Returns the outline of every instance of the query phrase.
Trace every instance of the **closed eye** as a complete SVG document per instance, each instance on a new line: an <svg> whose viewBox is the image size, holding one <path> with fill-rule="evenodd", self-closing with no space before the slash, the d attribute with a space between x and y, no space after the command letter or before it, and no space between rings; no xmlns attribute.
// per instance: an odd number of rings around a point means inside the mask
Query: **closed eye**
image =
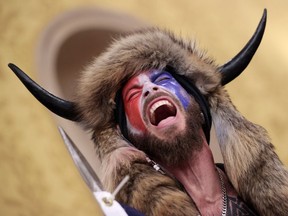
<svg viewBox="0 0 288 216"><path fill-rule="evenodd" d="M129 101L130 101L138 97L138 96L141 92L141 89L139 88L132 88L134 89L130 89L126 96L126 100Z"/></svg>
<svg viewBox="0 0 288 216"><path fill-rule="evenodd" d="M160 83L164 81L170 80L172 78L166 75L162 75L158 77L154 82L156 83Z"/></svg>

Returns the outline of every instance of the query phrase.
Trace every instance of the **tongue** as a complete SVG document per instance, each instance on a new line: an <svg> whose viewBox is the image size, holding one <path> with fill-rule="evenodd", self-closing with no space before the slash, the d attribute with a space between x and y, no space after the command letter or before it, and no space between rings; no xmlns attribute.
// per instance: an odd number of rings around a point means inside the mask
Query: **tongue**
<svg viewBox="0 0 288 216"><path fill-rule="evenodd" d="M160 121L157 126L160 127L164 127L167 122L168 125L168 122L174 118L174 116L170 116Z"/></svg>

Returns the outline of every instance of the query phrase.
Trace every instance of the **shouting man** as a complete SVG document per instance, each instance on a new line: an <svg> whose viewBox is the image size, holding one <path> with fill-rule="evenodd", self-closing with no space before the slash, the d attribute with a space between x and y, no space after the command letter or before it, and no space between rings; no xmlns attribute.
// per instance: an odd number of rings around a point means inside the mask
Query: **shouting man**
<svg viewBox="0 0 288 216"><path fill-rule="evenodd" d="M128 133L128 138L138 149L142 150L159 163L173 176L180 181L189 195L195 203L202 215L219 215L227 211L227 198L229 197L229 211L233 212L240 211L248 215L254 215L241 200L237 198L237 195L226 179L223 179L224 174L215 166L211 151L208 145L208 137L206 140L202 127L205 121L204 116L197 101L180 85L168 71L151 70L140 74L130 79L124 87L122 91L122 96L127 123Z"/></svg>
<svg viewBox="0 0 288 216"><path fill-rule="evenodd" d="M137 209L146 215L272 215L285 215L288 209L288 203L284 201L288 196L288 172L277 156L266 132L263 128L246 120L233 105L224 86L238 76L248 65L259 45L264 32L266 20L266 9L256 32L244 48L232 60L220 67L215 65L214 61L208 58L191 43L175 37L172 33L156 29L149 29L133 33L115 42L84 71L80 80L74 102L67 101L54 96L40 87L26 76L16 65L9 65L36 98L53 112L65 118L79 122L94 133L92 138L95 143L97 154L101 161L104 174L102 180L108 191L112 191L126 175L130 175L130 180L117 196L117 200ZM226 168L215 166L209 144L209 137L212 120L214 125Z"/></svg>

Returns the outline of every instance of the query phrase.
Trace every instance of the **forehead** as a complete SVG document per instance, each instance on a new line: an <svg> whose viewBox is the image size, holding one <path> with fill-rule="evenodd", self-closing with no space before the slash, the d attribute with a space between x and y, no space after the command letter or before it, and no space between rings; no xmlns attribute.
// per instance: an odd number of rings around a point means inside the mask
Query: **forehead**
<svg viewBox="0 0 288 216"><path fill-rule="evenodd" d="M124 86L122 93L124 94L132 88L134 88L141 87L145 82L150 81L154 79L154 77L156 77L163 72L159 70L152 70L148 71L145 71L141 72L137 75L134 76L127 81L127 82Z"/></svg>
<svg viewBox="0 0 288 216"><path fill-rule="evenodd" d="M138 84L139 85L143 84L145 81L150 80L150 75L149 77L150 71L146 71L144 72L139 73L141 74L136 75L129 79L127 83L126 82L125 87L128 86L128 87L132 85Z"/></svg>
<svg viewBox="0 0 288 216"><path fill-rule="evenodd" d="M163 74L163 73L171 75L169 72L158 70L151 70L149 71L145 71L141 72L137 75L134 76L128 80L124 87L124 90L126 87L126 89L132 86L138 85L141 86L144 82L148 81L152 81L153 80L161 74Z"/></svg>

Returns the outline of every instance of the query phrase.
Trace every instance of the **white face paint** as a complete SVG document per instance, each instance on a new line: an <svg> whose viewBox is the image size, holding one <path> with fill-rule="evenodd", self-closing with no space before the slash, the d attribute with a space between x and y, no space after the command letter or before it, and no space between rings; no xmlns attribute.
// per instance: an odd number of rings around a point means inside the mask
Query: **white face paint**
<svg viewBox="0 0 288 216"><path fill-rule="evenodd" d="M164 134L167 129L172 126L178 130L182 130L185 129L185 112L189 104L191 103L189 94L185 91L179 83L175 80L171 74L165 71L151 70L153 71L144 72L130 79L124 87L122 94L127 121L128 122L127 127L133 133L140 134L151 133L160 138L165 138Z"/></svg>

